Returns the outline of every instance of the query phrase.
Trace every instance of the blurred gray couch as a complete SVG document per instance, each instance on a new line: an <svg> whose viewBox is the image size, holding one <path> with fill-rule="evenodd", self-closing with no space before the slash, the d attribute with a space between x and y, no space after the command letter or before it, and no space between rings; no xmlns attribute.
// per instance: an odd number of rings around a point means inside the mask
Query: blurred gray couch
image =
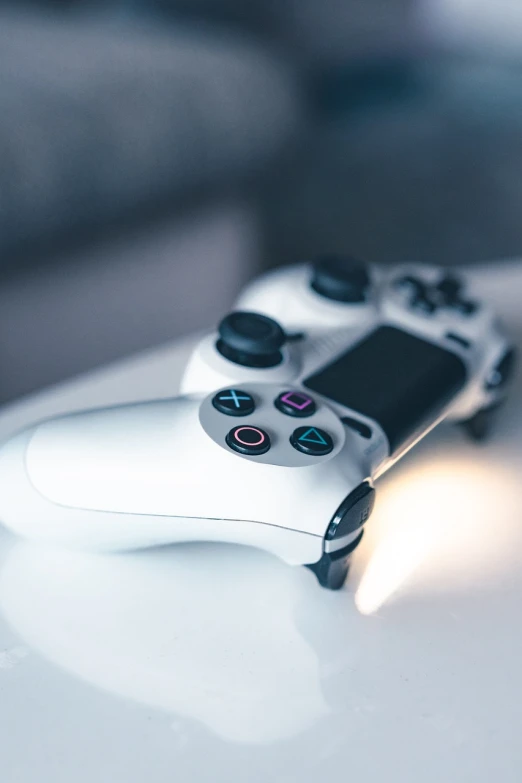
<svg viewBox="0 0 522 783"><path fill-rule="evenodd" d="M116 9L88 13L72 4L62 7L0 7L0 367L0 402L67 376L214 322L231 302L240 285L258 266L259 231L252 203L252 183L262 176L292 136L299 113L299 99L292 74L284 62L254 41L228 31L180 24L164 27L146 15L125 17Z"/></svg>
<svg viewBox="0 0 522 783"><path fill-rule="evenodd" d="M406 257L449 263L469 262L522 251L522 229L518 214L522 196L522 93L519 62L480 61L474 52L456 52L430 28L424 10L439 0L61 0L0 2L0 363L0 402L213 322L227 309L244 280L266 265L285 262L327 250L355 252L372 260L396 260Z"/></svg>

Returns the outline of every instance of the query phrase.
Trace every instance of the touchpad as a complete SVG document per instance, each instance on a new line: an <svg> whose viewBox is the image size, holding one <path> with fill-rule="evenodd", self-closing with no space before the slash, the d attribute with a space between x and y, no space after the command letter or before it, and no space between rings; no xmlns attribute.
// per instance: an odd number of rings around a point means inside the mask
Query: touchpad
<svg viewBox="0 0 522 783"><path fill-rule="evenodd" d="M401 449L423 426L434 420L452 398L465 385L467 374L465 364L456 354L426 340L391 326L382 326L335 360L304 381L306 387L334 401L377 421L387 435L392 453Z"/></svg>

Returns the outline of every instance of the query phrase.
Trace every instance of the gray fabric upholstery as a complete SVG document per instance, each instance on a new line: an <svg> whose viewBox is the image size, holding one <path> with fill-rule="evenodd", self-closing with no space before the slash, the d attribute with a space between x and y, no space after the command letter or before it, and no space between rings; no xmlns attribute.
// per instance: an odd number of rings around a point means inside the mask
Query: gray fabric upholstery
<svg viewBox="0 0 522 783"><path fill-rule="evenodd" d="M487 64L461 59L418 66L416 73L417 90L380 104L351 106L344 115L334 116L312 130L295 149L286 167L280 167L265 197L265 221L271 232L267 254L273 262L311 256L328 251L352 253L375 261L400 261L408 258L430 263L459 264L522 255L522 222L520 218L522 141L522 68L515 64Z"/></svg>
<svg viewBox="0 0 522 783"><path fill-rule="evenodd" d="M268 34L297 59L310 65L322 67L338 63L345 63L351 58L385 53L402 52L419 44L419 37L425 36L420 23L420 0L142 0L142 7L155 7L177 13L203 16L247 27L261 35Z"/></svg>
<svg viewBox="0 0 522 783"><path fill-rule="evenodd" d="M354 57L363 57L393 53L401 53L418 44L419 33L416 12L419 0L282 0L277 5L277 17L281 29L297 54L307 61L317 66L345 63Z"/></svg>
<svg viewBox="0 0 522 783"><path fill-rule="evenodd" d="M21 245L45 241L63 232L110 221L143 204L183 195L196 188L216 184L225 185L263 165L278 148L292 130L298 107L291 78L283 66L263 50L235 37L168 26L167 30L152 26L131 27L70 17L11 14L0 10L0 91L3 106L0 117L0 264L9 263L9 253Z"/></svg>
<svg viewBox="0 0 522 783"><path fill-rule="evenodd" d="M0 404L65 378L201 328L213 327L231 305L247 278L257 272L259 241L256 216L247 203L225 203L221 197L218 203L210 204L176 220L164 218L120 236L110 237L81 249L59 255L43 271L38 265L1 282L0 294Z"/></svg>

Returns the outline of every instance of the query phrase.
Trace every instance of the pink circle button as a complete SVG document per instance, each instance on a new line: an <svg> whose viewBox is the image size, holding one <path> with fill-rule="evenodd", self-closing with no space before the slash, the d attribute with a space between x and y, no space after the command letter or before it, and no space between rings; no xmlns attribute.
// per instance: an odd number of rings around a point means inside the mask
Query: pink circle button
<svg viewBox="0 0 522 783"><path fill-rule="evenodd" d="M265 433L260 429L252 427L241 427L235 430L235 437L238 442L246 446L260 446L265 441L266 437ZM242 438L239 437L239 433L244 433Z"/></svg>
<svg viewBox="0 0 522 783"><path fill-rule="evenodd" d="M249 455L259 455L267 452L270 447L270 439L267 433L260 428L246 425L233 428L227 435L226 440L229 447L242 454Z"/></svg>

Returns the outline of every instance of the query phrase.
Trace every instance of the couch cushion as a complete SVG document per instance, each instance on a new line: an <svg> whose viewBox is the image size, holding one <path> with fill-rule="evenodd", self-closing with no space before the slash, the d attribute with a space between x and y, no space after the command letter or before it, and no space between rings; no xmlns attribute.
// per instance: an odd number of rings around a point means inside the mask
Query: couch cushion
<svg viewBox="0 0 522 783"><path fill-rule="evenodd" d="M144 204L182 196L195 189L233 182L266 162L290 133L298 110L292 80L283 66L257 46L222 33L202 32L170 26L165 31L155 26L124 27L74 17L15 15L0 12L0 96L2 108L0 119L0 251L5 265L12 250L83 227L104 224Z"/></svg>
<svg viewBox="0 0 522 783"><path fill-rule="evenodd" d="M421 26L420 0L137 0L144 7L153 6L162 10L216 19L246 27L263 35L268 34L299 62L321 68L343 64L353 58L364 58L375 55L393 55L423 45L423 39L426 35Z"/></svg>

